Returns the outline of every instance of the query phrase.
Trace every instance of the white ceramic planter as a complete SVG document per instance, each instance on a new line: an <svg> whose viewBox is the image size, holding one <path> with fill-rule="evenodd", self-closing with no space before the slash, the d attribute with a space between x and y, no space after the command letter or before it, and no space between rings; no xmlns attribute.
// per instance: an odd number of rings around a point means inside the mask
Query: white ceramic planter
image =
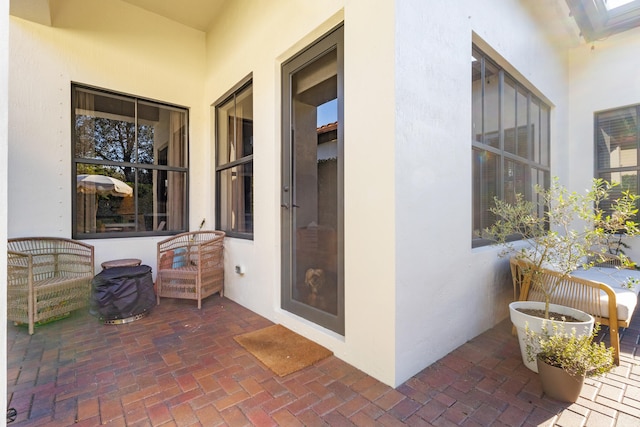
<svg viewBox="0 0 640 427"><path fill-rule="evenodd" d="M567 322L551 320L533 316L523 313L517 310L518 308L531 309L540 309L544 310L545 302L518 301L509 304L511 320L517 330L522 359L526 367L537 373L538 371L536 360L530 362L527 359L525 338L526 336L525 330L527 326L533 332L538 333L542 333L543 322L547 322L547 330L552 331L554 323L562 324L566 325L564 330L570 332L571 328L575 328L578 336L587 334L591 334L594 326L594 318L589 314L579 310L560 305L550 304L550 311L564 315L571 316L582 321L578 322Z"/></svg>

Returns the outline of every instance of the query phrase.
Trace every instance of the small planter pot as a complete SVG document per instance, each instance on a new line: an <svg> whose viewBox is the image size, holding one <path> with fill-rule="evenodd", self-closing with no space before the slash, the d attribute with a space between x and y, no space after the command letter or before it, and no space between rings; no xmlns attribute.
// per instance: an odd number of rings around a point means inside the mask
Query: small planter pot
<svg viewBox="0 0 640 427"><path fill-rule="evenodd" d="M546 364L537 358L537 366L544 393L549 397L564 402L576 402L580 394L584 382L585 376L572 376L562 369Z"/></svg>
<svg viewBox="0 0 640 427"><path fill-rule="evenodd" d="M543 318L529 315L518 311L518 308L525 309L544 310L545 302L521 301L510 303L510 318L517 330L522 359L525 366L535 372L539 372L535 360L531 362L527 360L526 345L525 339L526 335L525 331L527 326L533 333L541 333L545 321L548 330L553 330L554 324L566 325L565 330L567 331L575 327L578 336L582 335L591 334L594 326L594 318L589 314L579 310L564 306L554 304L550 304L550 311L563 315L570 316L580 320L580 322L568 322L552 320L548 320Z"/></svg>

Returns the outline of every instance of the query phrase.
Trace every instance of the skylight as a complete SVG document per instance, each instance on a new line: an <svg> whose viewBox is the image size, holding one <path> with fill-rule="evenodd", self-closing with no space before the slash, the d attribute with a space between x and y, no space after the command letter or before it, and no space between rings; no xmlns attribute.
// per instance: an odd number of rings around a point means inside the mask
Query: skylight
<svg viewBox="0 0 640 427"><path fill-rule="evenodd" d="M605 6L607 10L611 10L625 5L634 1L635 0L605 0Z"/></svg>
<svg viewBox="0 0 640 427"><path fill-rule="evenodd" d="M636 27L640 26L640 0L565 0L569 7L572 15L580 28L582 37L588 42L608 37L614 34L626 31Z"/></svg>

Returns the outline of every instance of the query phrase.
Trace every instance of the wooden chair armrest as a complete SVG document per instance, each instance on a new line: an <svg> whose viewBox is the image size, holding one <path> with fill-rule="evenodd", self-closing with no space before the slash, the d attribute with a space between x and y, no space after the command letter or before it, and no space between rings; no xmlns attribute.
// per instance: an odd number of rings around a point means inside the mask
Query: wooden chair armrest
<svg viewBox="0 0 640 427"><path fill-rule="evenodd" d="M526 301L528 297L531 281L531 274L527 270L527 263L514 257L510 258L510 266L512 277L514 292L514 301Z"/></svg>

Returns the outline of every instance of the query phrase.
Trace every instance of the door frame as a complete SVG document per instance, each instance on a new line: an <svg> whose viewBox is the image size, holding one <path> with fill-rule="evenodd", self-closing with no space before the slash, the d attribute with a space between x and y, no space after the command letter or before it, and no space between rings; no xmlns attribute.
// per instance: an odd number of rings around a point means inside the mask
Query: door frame
<svg viewBox="0 0 640 427"><path fill-rule="evenodd" d="M280 193L281 199L281 308L344 336L345 329L344 278L344 81L344 37L343 24L341 24L283 63L281 67L282 89L282 153ZM338 199L337 280L337 314L335 315L293 299L292 289L294 280L295 238L292 192L293 160L293 145L291 76L296 72L333 49L337 51L338 146L337 191Z"/></svg>

